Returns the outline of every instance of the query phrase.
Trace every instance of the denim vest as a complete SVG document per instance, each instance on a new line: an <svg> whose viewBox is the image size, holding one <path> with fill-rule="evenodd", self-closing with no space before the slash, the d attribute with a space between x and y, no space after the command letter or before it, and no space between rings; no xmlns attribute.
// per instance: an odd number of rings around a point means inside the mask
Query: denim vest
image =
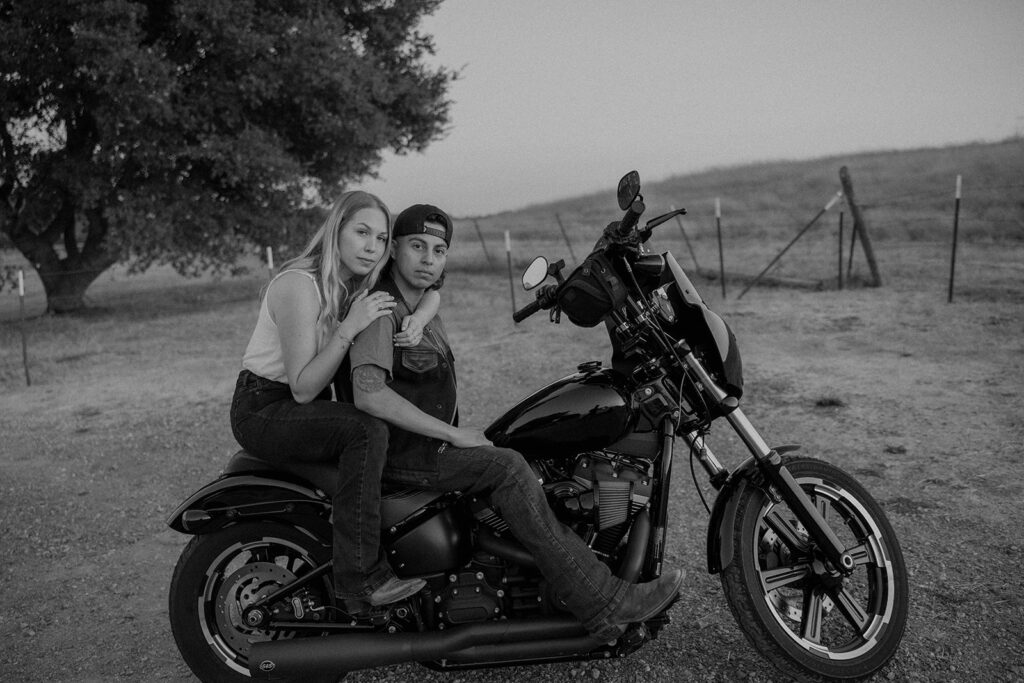
<svg viewBox="0 0 1024 683"><path fill-rule="evenodd" d="M457 384L454 359L440 317L436 316L426 326L420 343L414 347L393 347L392 376L388 386L422 411L444 422L457 425ZM437 478L437 456L447 447L447 442L404 430L389 423L388 469L399 471L423 485L429 485ZM391 314L395 322L395 330L400 329L401 320L412 312L392 279L386 276L379 283L377 289L391 294L398 303ZM339 400L350 400L350 386L339 392ZM348 368L341 370L347 376Z"/></svg>

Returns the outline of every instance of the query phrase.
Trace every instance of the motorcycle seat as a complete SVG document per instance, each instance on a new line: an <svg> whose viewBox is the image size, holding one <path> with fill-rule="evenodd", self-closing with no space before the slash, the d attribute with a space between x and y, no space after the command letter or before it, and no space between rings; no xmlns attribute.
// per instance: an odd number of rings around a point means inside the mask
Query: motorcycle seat
<svg viewBox="0 0 1024 683"><path fill-rule="evenodd" d="M234 453L223 470L223 474L260 474L279 477L282 472L289 474L308 484L323 491L328 496L332 496L336 490L338 475L337 466L326 463L278 463L261 458L242 449ZM391 484L384 482L382 486L382 497L404 498L421 490L399 484ZM431 500L440 496L441 492L429 492L427 497Z"/></svg>
<svg viewBox="0 0 1024 683"><path fill-rule="evenodd" d="M267 461L242 449L233 454L222 474L260 474L279 478L282 472L290 475L321 490L329 497L333 495L337 482L337 467L324 463L280 463ZM381 506L381 527L386 528L399 523L423 507L444 496L444 492L418 489L400 485L383 483L382 487Z"/></svg>
<svg viewBox="0 0 1024 683"><path fill-rule="evenodd" d="M244 450L238 450L230 459L222 474L264 474L278 476L283 472L289 474L311 485L324 491L329 496L333 494L337 485L338 474L336 465L324 463L274 462L261 458Z"/></svg>

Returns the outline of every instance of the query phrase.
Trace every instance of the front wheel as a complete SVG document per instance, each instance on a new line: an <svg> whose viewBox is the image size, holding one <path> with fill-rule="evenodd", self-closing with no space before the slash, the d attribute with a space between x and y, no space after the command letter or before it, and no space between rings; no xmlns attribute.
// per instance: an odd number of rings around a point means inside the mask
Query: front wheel
<svg viewBox="0 0 1024 683"><path fill-rule="evenodd" d="M895 653L904 631L908 610L908 586L905 564L896 536L881 507L853 477L826 462L807 458L785 458L787 468L855 559L855 569L848 577L835 570L814 546L803 526L785 503L776 503L759 488L749 483L738 491L737 512L733 520L733 562L720 574L723 588L735 618L753 646L786 673L801 680L855 680L868 677L883 667Z"/></svg>
<svg viewBox="0 0 1024 683"><path fill-rule="evenodd" d="M330 547L304 530L280 523L263 522L234 525L216 532L194 537L184 549L175 568L169 593L169 613L172 632L181 654L195 675L203 682L243 683L251 681L248 656L252 642L297 636L297 631L249 625L244 617L246 608L311 571L330 559ZM276 621L319 621L333 600L329 571L322 576L276 600L269 607Z"/></svg>

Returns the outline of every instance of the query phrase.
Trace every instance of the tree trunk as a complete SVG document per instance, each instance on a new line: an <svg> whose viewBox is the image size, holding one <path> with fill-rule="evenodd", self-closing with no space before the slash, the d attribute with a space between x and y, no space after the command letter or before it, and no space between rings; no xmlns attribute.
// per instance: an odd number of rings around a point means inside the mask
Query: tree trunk
<svg viewBox="0 0 1024 683"><path fill-rule="evenodd" d="M86 307L84 296L87 289L101 274L116 262L117 258L107 251L105 243L107 224L100 210L86 212L87 235L84 245L81 250L75 237L74 212L66 213L63 207L51 227L59 228L38 233L28 229L20 222L20 216L8 207L0 214L0 226L9 236L14 245L35 269L41 280L47 299L47 312L61 314L77 312ZM53 238L54 234L63 236L68 254L62 259L54 247Z"/></svg>
<svg viewBox="0 0 1024 683"><path fill-rule="evenodd" d="M87 289L104 271L105 267L92 270L77 270L57 273L55 277L52 273L47 277L42 277L47 298L47 311L57 314L75 313L87 307L84 296Z"/></svg>

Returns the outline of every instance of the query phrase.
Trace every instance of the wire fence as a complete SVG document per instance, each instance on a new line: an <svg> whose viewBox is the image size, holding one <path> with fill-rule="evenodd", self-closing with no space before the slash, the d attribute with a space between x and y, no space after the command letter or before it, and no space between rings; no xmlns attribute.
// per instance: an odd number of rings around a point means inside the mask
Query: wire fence
<svg viewBox="0 0 1024 683"><path fill-rule="evenodd" d="M765 284L788 284L830 289L857 284L864 273L863 255L853 240L853 220L844 201L822 211L822 206L834 190L821 192L817 205L810 195L798 204L765 201L770 192L762 182L730 183L726 193L675 199L650 192L646 219L684 205L689 214L659 226L650 244L654 250L672 250L685 267L698 275L741 285L765 269ZM884 280L940 290L957 277L967 286L986 288L1018 298L1024 290L1024 183L963 184L968 189L961 202L954 197L952 178L948 187L877 196L858 187L858 198L871 239L879 243L878 256ZM456 241L449 266L452 271L494 273L496 277L520 270L537 255L564 260L571 269L589 252L607 224L621 215L607 197L595 196L592 201L456 220ZM46 311L46 295L38 274L18 252L0 251L0 320L16 319L22 309L30 317ZM135 276L122 266L106 270L89 289L89 297L102 298L106 292L188 284L165 265ZM269 276L289 254L276 254L270 246L260 248L248 269L250 275L262 271ZM953 245L953 224L957 223L959 244Z"/></svg>

